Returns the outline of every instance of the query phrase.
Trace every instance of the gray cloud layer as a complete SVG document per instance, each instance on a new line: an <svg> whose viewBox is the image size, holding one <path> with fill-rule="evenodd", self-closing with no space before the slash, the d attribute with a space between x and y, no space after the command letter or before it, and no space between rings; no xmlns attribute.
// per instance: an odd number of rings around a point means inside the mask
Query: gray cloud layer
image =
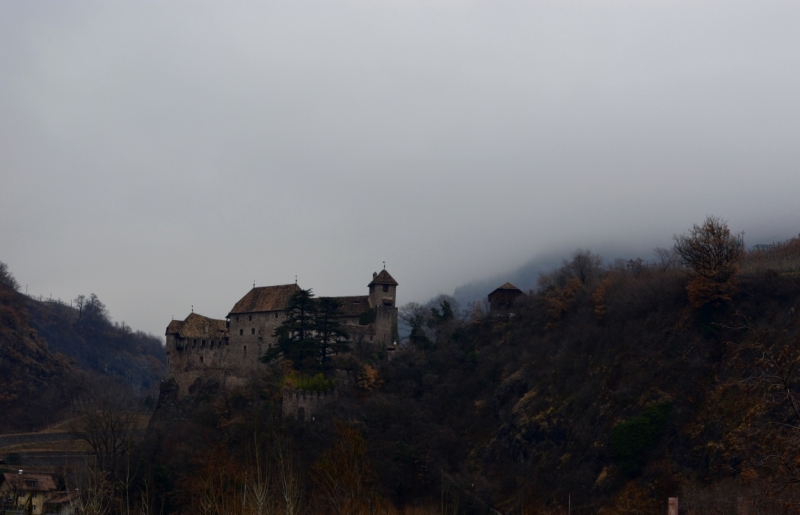
<svg viewBox="0 0 800 515"><path fill-rule="evenodd" d="M800 4L793 2L355 2L157 2L37 3L1 1L0 10L0 255L30 292L65 298L93 291L132 326L160 333L172 315L183 318L191 305L204 314L221 317L250 286L298 281L320 294L360 294L383 259L400 283L400 301L421 300L470 280L512 268L540 252L587 246L640 250L669 245L671 236L711 213L728 218L733 228L765 241L798 233L800 82Z"/></svg>

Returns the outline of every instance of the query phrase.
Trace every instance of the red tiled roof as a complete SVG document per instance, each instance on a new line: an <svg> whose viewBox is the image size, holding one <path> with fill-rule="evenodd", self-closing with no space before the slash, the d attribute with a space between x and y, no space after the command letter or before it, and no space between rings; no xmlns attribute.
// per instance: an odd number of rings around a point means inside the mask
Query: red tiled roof
<svg viewBox="0 0 800 515"><path fill-rule="evenodd" d="M167 335L171 334L175 334L179 332L183 323L182 321L176 320L172 320L169 324L167 328L166 333Z"/></svg>
<svg viewBox="0 0 800 515"><path fill-rule="evenodd" d="M371 309L368 296L349 296L345 297L333 297L340 305L337 315L342 316L358 316Z"/></svg>
<svg viewBox="0 0 800 515"><path fill-rule="evenodd" d="M7 472L3 474L3 480L8 483L10 488L26 491L56 491L56 486L51 476L43 474L36 474L24 473L22 474Z"/></svg>
<svg viewBox="0 0 800 515"><path fill-rule="evenodd" d="M377 284L385 284L390 285L397 286L398 284L388 272L385 269L373 277L373 279L368 286L371 286Z"/></svg>
<svg viewBox="0 0 800 515"><path fill-rule="evenodd" d="M177 334L182 338L223 338L227 336L227 322L224 320L218 320L203 316L196 313L191 313L181 324L180 328Z"/></svg>
<svg viewBox="0 0 800 515"><path fill-rule="evenodd" d="M241 299L236 303L229 314L236 314L275 311L281 311L285 309L288 304L290 298L295 292L300 291L300 287L296 284L283 285L253 288Z"/></svg>
<svg viewBox="0 0 800 515"><path fill-rule="evenodd" d="M509 282L507 282L502 285L494 290L488 295L491 295L496 292L503 291L514 291L522 293L522 291L518 288Z"/></svg>

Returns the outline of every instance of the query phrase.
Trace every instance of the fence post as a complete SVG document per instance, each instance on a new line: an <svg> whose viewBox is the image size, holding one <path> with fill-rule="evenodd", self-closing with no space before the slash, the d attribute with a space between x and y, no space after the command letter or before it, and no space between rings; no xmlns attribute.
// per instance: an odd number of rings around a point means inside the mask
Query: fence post
<svg viewBox="0 0 800 515"><path fill-rule="evenodd" d="M670 497L668 500L668 515L678 515L678 498L676 497Z"/></svg>

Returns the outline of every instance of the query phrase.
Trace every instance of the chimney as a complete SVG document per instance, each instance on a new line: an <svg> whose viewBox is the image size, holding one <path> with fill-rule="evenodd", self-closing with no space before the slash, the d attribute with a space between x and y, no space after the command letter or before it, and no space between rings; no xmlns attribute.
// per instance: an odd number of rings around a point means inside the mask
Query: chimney
<svg viewBox="0 0 800 515"><path fill-rule="evenodd" d="M375 279L377 277L377 273L375 272L373 272L373 279Z"/></svg>

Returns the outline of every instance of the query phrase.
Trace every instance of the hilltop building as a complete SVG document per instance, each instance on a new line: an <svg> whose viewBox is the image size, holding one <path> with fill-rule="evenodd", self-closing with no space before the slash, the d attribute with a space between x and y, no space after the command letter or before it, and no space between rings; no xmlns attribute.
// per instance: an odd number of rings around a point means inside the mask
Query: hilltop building
<svg viewBox="0 0 800 515"><path fill-rule="evenodd" d="M490 307L490 313L494 315L506 315L510 313L514 304L519 297L525 295L521 290L509 282L506 283L497 288L488 295L488 300Z"/></svg>
<svg viewBox="0 0 800 515"><path fill-rule="evenodd" d="M297 284L254 287L235 303L225 320L215 319L192 313L184 321L172 320L168 326L166 332L167 377L177 380L180 397L187 395L190 386L199 378L217 377L227 385L240 383L263 364L258 359L276 344L275 329L286 319L286 309L292 295L301 289ZM373 273L372 281L368 285L368 295L335 297L341 305L337 318L349 335L352 343L369 343L379 348L391 347L396 338L397 322L396 289L398 284L385 269L378 273Z"/></svg>

